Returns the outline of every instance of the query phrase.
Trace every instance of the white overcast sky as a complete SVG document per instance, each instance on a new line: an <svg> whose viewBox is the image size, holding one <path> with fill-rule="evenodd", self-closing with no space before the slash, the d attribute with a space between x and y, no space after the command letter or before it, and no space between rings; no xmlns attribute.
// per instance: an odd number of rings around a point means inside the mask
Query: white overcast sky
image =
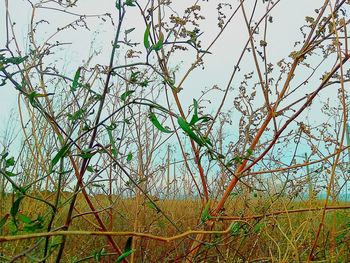
<svg viewBox="0 0 350 263"><path fill-rule="evenodd" d="M227 82L248 35L240 12L229 26L221 39L211 51L214 54L206 56L205 60L206 66L204 70L196 69L184 85L184 92L179 95L187 104L191 103L192 99L198 97L202 89L218 84L223 88ZM294 41L302 39L299 29L305 22L305 15L315 16L314 10L323 4L324 0L282 0L272 13L274 23L269 25L268 34L268 41L269 59L272 64L287 56L293 49ZM88 20L91 31L83 30L69 30L59 35L57 40L74 43L59 54L66 54L61 57L62 61L57 63L66 63L69 70L73 72L89 55L91 43L95 38L94 47L102 50L102 54L97 58L96 63L107 64L112 40L114 36L114 28L108 23L101 23L100 19L92 18ZM30 6L26 0L9 0L11 18L16 24L16 33L17 39L22 41L21 46L26 47L28 27L31 11ZM202 24L203 33L202 38L204 48L209 43L218 31L216 5L223 1L199 1L203 8L206 19ZM69 11L86 14L96 14L111 13L115 16L114 0L80 0L77 7ZM51 26L44 24L38 27L38 34L49 35L58 28L75 18L55 11L38 10L37 19L42 18L51 21ZM1 131L10 114L10 109L17 109L17 93L10 84L0 88L0 111ZM133 27L140 29L133 32L134 36L139 34L142 43L144 27L137 15L132 15L127 18L124 30ZM5 0L1 0L0 15L0 46L4 48L5 40ZM179 14L183 14L183 9L196 1L176 0L176 10ZM174 64L183 62L181 67L186 70L192 61L187 57L177 59ZM255 2L251 0L247 0L247 9ZM231 1L234 7L240 1ZM242 64L248 68L253 66L250 64ZM247 59L251 61L250 54ZM259 10L260 14L264 10Z"/></svg>

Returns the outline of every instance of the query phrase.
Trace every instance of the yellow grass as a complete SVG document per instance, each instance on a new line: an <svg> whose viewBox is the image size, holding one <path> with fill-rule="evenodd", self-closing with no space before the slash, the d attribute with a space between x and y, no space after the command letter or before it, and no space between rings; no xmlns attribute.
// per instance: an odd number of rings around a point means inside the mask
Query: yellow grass
<svg viewBox="0 0 350 263"><path fill-rule="evenodd" d="M300 209L314 209L323 206L323 201L291 201L281 198L275 202L265 197L236 198L231 199L227 204L220 218L211 218L216 221L214 229L206 230L223 231L231 225L231 230L224 234L207 234L205 239L206 243L201 249L196 259L199 263L204 256L208 262L242 262L246 261L271 262L296 262L305 260L312 244L319 222L321 210L311 211L300 211ZM93 198L96 209L101 209L100 215L109 231L115 233L124 231L145 234L145 237L134 237L135 246L134 258L136 262L182 262L185 257L194 234L189 235L167 242L154 239L158 237L173 237L187 231L202 229L201 222L202 207L199 200L158 200L157 204L162 210L182 231L178 231L145 199L124 199L114 196L110 197L99 195ZM104 236L90 236L86 231L100 231L82 196L79 195L71 226L68 231L78 231L79 235L67 235L67 242L64 252L63 262L76 262L85 258L84 262L93 262L93 254L104 248L106 252L110 252L111 256L102 256L102 261L114 260L118 257L113 254ZM329 235L331 230L332 216L336 212L337 222L337 245L334 257L335 262L342 262L349 257L349 246L350 210L344 209L327 211L326 224L322 231L316 255L315 260L330 260L328 249L330 244ZM39 241L38 248L17 260L25 262L32 262L28 255L36 256L39 260L42 256L43 237L24 240L17 240L0 243L0 250L4 258L9 259L19 255ZM42 215L46 220L51 211L44 204L26 197L20 205L20 212L32 218ZM59 230L64 224L69 205L64 202L69 200L71 193L65 193L59 210L55 219L53 229ZM3 201L3 206L1 218L11 209L12 199L9 195ZM122 250L129 235L112 237ZM11 236L8 221L2 230L2 236ZM52 252L46 262L55 262L58 246ZM54 201L54 195L47 193L36 193L50 201ZM51 243L60 244L61 236L51 236ZM20 231L15 235L27 235L34 234ZM347 203L337 203L336 206L347 206ZM252 218L257 215L268 215L264 217ZM38 232L46 232L45 228Z"/></svg>

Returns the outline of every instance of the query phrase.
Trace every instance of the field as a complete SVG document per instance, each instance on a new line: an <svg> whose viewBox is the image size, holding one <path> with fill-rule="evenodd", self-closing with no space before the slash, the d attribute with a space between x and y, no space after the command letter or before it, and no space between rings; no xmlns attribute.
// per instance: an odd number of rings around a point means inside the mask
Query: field
<svg viewBox="0 0 350 263"><path fill-rule="evenodd" d="M286 199L269 200L265 197L257 197L251 196L243 202L241 198L233 198L228 201L225 211L220 217L208 219L217 222L213 228L206 230L215 232L205 234L204 244L192 262L302 262L306 260L315 237L323 209L324 200L291 201ZM109 197L98 195L93 198L96 208L109 207L104 211L99 213L117 244L126 244L128 237L133 237L133 255L138 262L185 262L191 242L203 222L197 219L202 212L200 200L161 200L155 201L165 214L178 226L181 231L176 230L152 205L142 198L138 199L121 199L115 196ZM84 199L79 195L71 226L67 233L67 242L63 257L61 262L113 262L118 258L111 249L106 238L101 233L97 236L93 236L90 232L98 232L99 228L96 224L94 216L84 212L89 209L84 203ZM315 252L315 262L347 262L350 256L350 209L350 203L334 203L327 210L325 224L320 234L319 243ZM35 237L35 233L43 232L47 225L48 211L36 201L25 198L22 203L18 214L24 214L30 218L36 218L41 214L44 218L42 229L34 231L24 230L29 225L19 219L17 233L9 236L14 240L1 243L1 258L5 262L15 259L14 262L35 262L43 257L41 253L44 249L45 237ZM55 262L61 237L53 233L62 229L67 212L64 205L57 212L49 243L51 254L46 258L47 262ZM3 211L9 211L11 206L11 198L6 196ZM10 222L2 230L2 235L8 235L11 230ZM36 193L49 201L53 198L54 194ZM32 240L22 239L32 236ZM71 195L64 193L67 198ZM31 250L37 251L34 255Z"/></svg>

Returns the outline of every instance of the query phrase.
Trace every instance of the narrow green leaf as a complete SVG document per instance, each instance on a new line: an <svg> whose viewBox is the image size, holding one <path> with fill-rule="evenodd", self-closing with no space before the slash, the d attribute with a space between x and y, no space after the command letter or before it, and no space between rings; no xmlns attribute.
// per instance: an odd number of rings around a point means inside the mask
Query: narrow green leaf
<svg viewBox="0 0 350 263"><path fill-rule="evenodd" d="M149 37L150 31L150 24L148 24L144 33L144 45L146 49L149 49L150 47Z"/></svg>
<svg viewBox="0 0 350 263"><path fill-rule="evenodd" d="M138 80L138 76L140 73L140 71L134 71L136 72L132 72L130 77L129 82L133 84L136 84Z"/></svg>
<svg viewBox="0 0 350 263"><path fill-rule="evenodd" d="M15 217L17 214L18 213L20 204L24 197L25 196L21 196L17 198L13 204L10 210L10 215L13 217Z"/></svg>
<svg viewBox="0 0 350 263"><path fill-rule="evenodd" d="M193 131L190 126L183 118L179 116L178 119L178 123L184 132L192 139L201 146L205 145L204 144L203 140L196 135Z"/></svg>
<svg viewBox="0 0 350 263"><path fill-rule="evenodd" d="M95 261L97 262L101 262L102 255L103 256L107 254L105 249L103 248L98 252L94 252L93 255Z"/></svg>
<svg viewBox="0 0 350 263"><path fill-rule="evenodd" d="M156 117L154 113L150 111L148 116L149 116L150 121L151 121L156 128L162 132L167 133L171 133L173 132L163 127Z"/></svg>
<svg viewBox="0 0 350 263"><path fill-rule="evenodd" d="M88 159L92 158L95 154L94 152L91 152L95 149L86 149L82 150L80 154L78 155L84 159Z"/></svg>
<svg viewBox="0 0 350 263"><path fill-rule="evenodd" d="M3 153L1 155L1 160L3 160L10 154L7 152Z"/></svg>
<svg viewBox="0 0 350 263"><path fill-rule="evenodd" d="M23 57L16 57L6 58L4 61L5 64L12 64L16 65L20 64L25 61L28 57L29 56L25 56Z"/></svg>
<svg viewBox="0 0 350 263"><path fill-rule="evenodd" d="M6 168L12 166L14 166L15 162L15 161L14 157L12 157L8 159L7 158L5 166Z"/></svg>
<svg viewBox="0 0 350 263"><path fill-rule="evenodd" d="M153 48L155 51L159 51L163 46L164 42L164 36L162 32L159 33L159 38L157 42L153 47Z"/></svg>
<svg viewBox="0 0 350 263"><path fill-rule="evenodd" d="M250 149L247 150L247 155L250 156L253 154L253 151Z"/></svg>
<svg viewBox="0 0 350 263"><path fill-rule="evenodd" d="M72 91L76 91L79 83L79 79L81 74L81 67L79 67L76 72L72 83L71 89Z"/></svg>
<svg viewBox="0 0 350 263"><path fill-rule="evenodd" d="M14 172L6 171L5 170L5 174L9 177L14 177L18 175L19 174L12 173Z"/></svg>
<svg viewBox="0 0 350 263"><path fill-rule="evenodd" d="M132 248L132 244L133 238L131 235L127 240L124 248L124 252L130 251Z"/></svg>
<svg viewBox="0 0 350 263"><path fill-rule="evenodd" d="M125 92L120 96L120 99L123 101L125 101L127 97L131 95L131 94L135 92L135 90L129 90Z"/></svg>
<svg viewBox="0 0 350 263"><path fill-rule="evenodd" d="M125 3L126 6L137 6L134 4L134 0L126 0Z"/></svg>
<svg viewBox="0 0 350 263"><path fill-rule="evenodd" d="M95 171L93 167L89 165L88 167L87 165L87 171L92 173L96 172Z"/></svg>
<svg viewBox="0 0 350 263"><path fill-rule="evenodd" d="M200 50L202 49L198 50L199 53L209 54L213 54L211 52L204 50Z"/></svg>
<svg viewBox="0 0 350 263"><path fill-rule="evenodd" d="M27 216L23 214L18 214L18 219L24 223L27 224L31 224L33 222L32 219L31 219Z"/></svg>
<svg viewBox="0 0 350 263"><path fill-rule="evenodd" d="M210 121L211 119L213 119L208 116L203 116L201 117L197 120L203 122L201 123L206 123Z"/></svg>
<svg viewBox="0 0 350 263"><path fill-rule="evenodd" d="M197 100L193 99L194 114L193 115L191 119L190 124L191 125L195 124L199 119L198 114L198 104Z"/></svg>
<svg viewBox="0 0 350 263"><path fill-rule="evenodd" d="M209 138L203 136L202 138L205 142L207 144L213 147L213 145Z"/></svg>
<svg viewBox="0 0 350 263"><path fill-rule="evenodd" d="M82 118L84 115L86 111L85 109L80 109L78 110L72 114L68 113L67 115L68 119L69 120L73 122L78 121L76 120L82 119Z"/></svg>
<svg viewBox="0 0 350 263"><path fill-rule="evenodd" d="M129 153L127 156L127 161L130 162L131 161L133 157L132 153Z"/></svg>
<svg viewBox="0 0 350 263"><path fill-rule="evenodd" d="M117 258L116 262L114 263L119 263L123 261L121 260L123 260L130 255L136 250L133 249L131 250L130 250L126 252L125 252Z"/></svg>
<svg viewBox="0 0 350 263"><path fill-rule="evenodd" d="M141 87L147 87L149 84L149 80L145 79L147 80L142 81L140 84Z"/></svg>
<svg viewBox="0 0 350 263"><path fill-rule="evenodd" d="M95 251L93 253L93 258L95 262L100 262L100 253Z"/></svg>
<svg viewBox="0 0 350 263"><path fill-rule="evenodd" d="M110 127L109 125L107 128L107 131L110 142L112 146L112 154L115 158L117 155L117 148L115 142L115 140L113 136L112 132L116 126L115 123L112 123Z"/></svg>
<svg viewBox="0 0 350 263"><path fill-rule="evenodd" d="M125 29L125 33L126 35L134 31L135 29L136 28L131 28L126 30Z"/></svg>
<svg viewBox="0 0 350 263"><path fill-rule="evenodd" d="M43 225L39 222L34 222L34 223L27 225L24 226L24 231L28 233L33 233L37 231L38 230L43 229Z"/></svg>
<svg viewBox="0 0 350 263"><path fill-rule="evenodd" d="M120 0L116 0L115 5L118 10L120 10L121 6L119 3Z"/></svg>
<svg viewBox="0 0 350 263"><path fill-rule="evenodd" d="M29 102L33 105L35 105L35 98L42 97L47 97L49 95L53 95L53 93L44 94L38 93L35 91L31 92L28 96Z"/></svg>
<svg viewBox="0 0 350 263"><path fill-rule="evenodd" d="M64 145L51 161L51 168L52 168L58 163L61 158L65 156L69 149L70 145L68 144L66 145Z"/></svg>

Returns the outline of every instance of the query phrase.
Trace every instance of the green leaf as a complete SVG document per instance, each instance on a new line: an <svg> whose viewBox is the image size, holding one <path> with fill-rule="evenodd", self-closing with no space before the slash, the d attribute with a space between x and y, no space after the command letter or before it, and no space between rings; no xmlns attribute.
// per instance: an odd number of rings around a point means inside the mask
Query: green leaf
<svg viewBox="0 0 350 263"><path fill-rule="evenodd" d="M135 90L129 90L125 92L120 96L120 99L125 102L126 98L131 95L131 94L135 92Z"/></svg>
<svg viewBox="0 0 350 263"><path fill-rule="evenodd" d="M132 72L129 80L130 82L130 83L134 84L137 83L138 78L137 80L137 78L140 72L138 71L134 72Z"/></svg>
<svg viewBox="0 0 350 263"><path fill-rule="evenodd" d="M133 249L131 250L130 250L126 252L125 252L117 258L116 262L114 263L119 263L123 261L121 260L123 260L130 255L136 250Z"/></svg>
<svg viewBox="0 0 350 263"><path fill-rule="evenodd" d="M197 120L200 121L203 123L206 123L210 121L212 118L208 116L205 116L201 117Z"/></svg>
<svg viewBox="0 0 350 263"><path fill-rule="evenodd" d="M71 89L72 91L76 91L79 83L79 79L81 74L81 67L79 67L76 72L72 83Z"/></svg>
<svg viewBox="0 0 350 263"><path fill-rule="evenodd" d="M116 0L115 5L118 10L120 10L121 6L119 3L120 0Z"/></svg>
<svg viewBox="0 0 350 263"><path fill-rule="evenodd" d="M42 94L38 93L35 91L31 92L28 96L29 102L33 105L35 105L36 101L35 103L35 98L42 97L47 97L49 95L53 95L51 94Z"/></svg>
<svg viewBox="0 0 350 263"><path fill-rule="evenodd" d="M124 248L124 252L130 251L132 248L132 244L133 238L131 235L127 240Z"/></svg>
<svg viewBox="0 0 350 263"><path fill-rule="evenodd" d="M33 222L32 219L31 219L27 216L23 214L18 214L18 219L24 223L27 224L31 224Z"/></svg>
<svg viewBox="0 0 350 263"><path fill-rule="evenodd" d="M101 257L107 254L105 249L103 247L99 252L95 252L93 253L93 257L96 262L101 262Z"/></svg>
<svg viewBox="0 0 350 263"><path fill-rule="evenodd" d="M131 152L127 155L127 161L130 162L132 160L133 156Z"/></svg>
<svg viewBox="0 0 350 263"><path fill-rule="evenodd" d="M65 144L67 145L64 145L51 161L51 168L52 168L58 163L60 159L66 155L69 149L70 145L69 144Z"/></svg>
<svg viewBox="0 0 350 263"><path fill-rule="evenodd" d="M203 140L195 134L188 123L180 116L178 118L178 123L184 132L192 139L201 146L205 145L204 144Z"/></svg>
<svg viewBox="0 0 350 263"><path fill-rule="evenodd" d="M205 207L201 216L201 222L203 223L207 221L207 220L211 218L209 211L210 207L210 202L208 202Z"/></svg>
<svg viewBox="0 0 350 263"><path fill-rule="evenodd" d="M2 153L0 154L1 156L1 160L3 160L10 154L7 152Z"/></svg>
<svg viewBox="0 0 350 263"><path fill-rule="evenodd" d="M144 33L144 45L146 49L149 49L150 47L149 37L150 31L150 24L148 24Z"/></svg>
<svg viewBox="0 0 350 263"><path fill-rule="evenodd" d="M126 0L125 3L126 6L137 6L134 4L134 0Z"/></svg>
<svg viewBox="0 0 350 263"><path fill-rule="evenodd" d="M116 128L116 124L114 123L111 124L111 125L107 127L107 131L110 142L112 146L112 154L115 158L117 155L117 148L115 142L115 140L113 136L112 131Z"/></svg>
<svg viewBox="0 0 350 263"><path fill-rule="evenodd" d="M26 57L16 57L6 58L4 61L5 64L12 64L16 65L20 64L25 61L28 57L29 56L24 56Z"/></svg>
<svg viewBox="0 0 350 263"><path fill-rule="evenodd" d="M88 167L87 165L87 171L92 173L96 172L95 171L93 167L89 165Z"/></svg>
<svg viewBox="0 0 350 263"><path fill-rule="evenodd" d="M15 161L14 157L10 157L12 158L7 159L5 165L6 169L7 168L11 166L14 166L15 162Z"/></svg>
<svg viewBox="0 0 350 263"><path fill-rule="evenodd" d="M150 111L148 116L150 120L156 128L162 132L167 133L171 133L173 132L163 127L156 117L154 113Z"/></svg>
<svg viewBox="0 0 350 263"><path fill-rule="evenodd" d="M14 177L18 175L20 173L16 174L14 173L9 171L5 171L5 174L9 177Z"/></svg>
<svg viewBox="0 0 350 263"><path fill-rule="evenodd" d="M141 87L147 87L149 85L149 81L147 79L142 82L140 84Z"/></svg>
<svg viewBox="0 0 350 263"><path fill-rule="evenodd" d="M84 159L89 159L91 158L96 154L92 152L94 149L86 149L82 150L80 154L78 155Z"/></svg>
<svg viewBox="0 0 350 263"><path fill-rule="evenodd" d="M126 124L131 124L130 118L128 119L129 118L125 118L124 121Z"/></svg>
<svg viewBox="0 0 350 263"><path fill-rule="evenodd" d="M126 30L125 29L125 33L126 35L134 31L135 29L136 28L131 28Z"/></svg>
<svg viewBox="0 0 350 263"><path fill-rule="evenodd" d="M191 125L195 124L199 119L198 116L198 103L194 98L193 101L194 113L191 119L190 124Z"/></svg>
<svg viewBox="0 0 350 263"><path fill-rule="evenodd" d="M85 109L80 109L78 110L72 114L68 113L67 115L68 119L69 120L73 122L74 122L82 118L86 111Z"/></svg>
<svg viewBox="0 0 350 263"><path fill-rule="evenodd" d="M164 42L164 36L162 32L159 33L159 38L157 42L153 47L153 48L155 51L159 51L163 46Z"/></svg>
<svg viewBox="0 0 350 263"><path fill-rule="evenodd" d="M197 51L200 53L209 54L213 54L212 53L206 50L203 50L201 49Z"/></svg>
<svg viewBox="0 0 350 263"><path fill-rule="evenodd" d="M120 262L130 255L136 250L132 249L132 244L133 238L132 236L128 238L125 245L124 249L123 254L118 257L116 261L116 263L119 263Z"/></svg>
<svg viewBox="0 0 350 263"><path fill-rule="evenodd" d="M6 214L0 221L0 231L6 223L10 215L8 214Z"/></svg>
<svg viewBox="0 0 350 263"><path fill-rule="evenodd" d="M250 156L253 154L253 151L250 149L247 150L247 155Z"/></svg>
<svg viewBox="0 0 350 263"><path fill-rule="evenodd" d="M15 217L17 214L18 213L20 204L24 197L23 195L19 197L18 197L13 204L10 210L10 215L13 217Z"/></svg>
<svg viewBox="0 0 350 263"><path fill-rule="evenodd" d="M28 225L28 224L24 226L24 231L27 232L32 233L37 231L38 230L43 229L43 224L42 226L41 222L36 221L34 222L33 223Z"/></svg>

